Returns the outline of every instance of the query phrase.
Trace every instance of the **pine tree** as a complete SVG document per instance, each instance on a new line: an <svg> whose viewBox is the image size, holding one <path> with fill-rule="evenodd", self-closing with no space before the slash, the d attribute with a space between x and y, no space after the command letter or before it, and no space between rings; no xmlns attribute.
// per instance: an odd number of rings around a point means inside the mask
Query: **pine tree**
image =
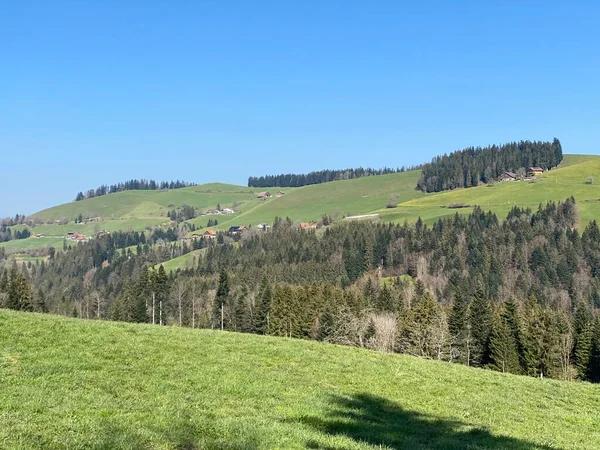
<svg viewBox="0 0 600 450"><path fill-rule="evenodd" d="M385 283L382 289L381 289L379 294L377 298L376 305L377 310L381 312L395 312L393 295L391 290Z"/></svg>
<svg viewBox="0 0 600 450"><path fill-rule="evenodd" d="M4 269L0 278L0 293L6 293L8 292L9 284L9 277L8 270Z"/></svg>
<svg viewBox="0 0 600 450"><path fill-rule="evenodd" d="M589 361L589 365L587 375L588 380L594 383L600 383L600 315L598 315L595 320L593 327L592 336L592 342Z"/></svg>
<svg viewBox="0 0 600 450"><path fill-rule="evenodd" d="M524 370L528 375L539 377L551 376L555 373L560 370L559 335L558 323L555 316L550 310L542 309L533 295L528 301L522 323L521 335L522 353Z"/></svg>
<svg viewBox="0 0 600 450"><path fill-rule="evenodd" d="M490 358L491 360L490 367L501 372L507 372L516 374L520 373L520 364L516 341L512 330L503 314L494 321L490 339Z"/></svg>
<svg viewBox="0 0 600 450"><path fill-rule="evenodd" d="M273 298L273 289L265 276L262 280L260 285L256 303L256 310L254 318L253 332L261 334L266 334L268 331L269 312Z"/></svg>
<svg viewBox="0 0 600 450"><path fill-rule="evenodd" d="M335 318L332 306L328 303L320 317L317 333L316 339L320 341L326 341L332 336L334 332L335 322Z"/></svg>
<svg viewBox="0 0 600 450"><path fill-rule="evenodd" d="M579 301L575 309L573 317L574 351L574 356L575 364L580 379L587 379L589 369L592 346L593 324L593 317L588 307L583 301Z"/></svg>
<svg viewBox="0 0 600 450"><path fill-rule="evenodd" d="M472 340L471 327L469 319L469 299L463 295L460 288L456 288L454 292L452 303L448 320L448 326L451 336L452 357L463 364L470 365L472 356Z"/></svg>
<svg viewBox="0 0 600 450"><path fill-rule="evenodd" d="M216 322L220 324L220 329L223 330L224 329L225 313L225 305L228 303L230 291L230 287L228 275L226 271L223 268L220 273L215 301L214 310L213 314Z"/></svg>
<svg viewBox="0 0 600 450"><path fill-rule="evenodd" d="M46 303L46 299L44 294L41 288L38 291L37 295L35 296L34 305L34 309L36 312L47 313L48 311Z"/></svg>
<svg viewBox="0 0 600 450"><path fill-rule="evenodd" d="M29 311L33 311L33 301L31 289L22 273L17 273L11 276L10 284L8 290L7 306L9 309Z"/></svg>
<svg viewBox="0 0 600 450"><path fill-rule="evenodd" d="M489 362L489 342L492 326L493 319L490 301L484 294L483 282L479 281L476 292L472 299L469 314L469 322L473 339L473 349L472 360L474 365L478 366L482 366Z"/></svg>

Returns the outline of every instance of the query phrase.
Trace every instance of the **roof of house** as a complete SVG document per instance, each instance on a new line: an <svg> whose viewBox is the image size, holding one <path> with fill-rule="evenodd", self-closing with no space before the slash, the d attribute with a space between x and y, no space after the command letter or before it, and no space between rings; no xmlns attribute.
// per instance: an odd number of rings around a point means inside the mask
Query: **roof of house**
<svg viewBox="0 0 600 450"><path fill-rule="evenodd" d="M216 235L216 232L213 230L206 230L204 233L204 235L208 235L212 236Z"/></svg>
<svg viewBox="0 0 600 450"><path fill-rule="evenodd" d="M506 175L511 177L514 178L516 177L516 174L514 172L506 171L501 175Z"/></svg>
<svg viewBox="0 0 600 450"><path fill-rule="evenodd" d="M533 166L528 168L530 169L528 170L533 171L542 171L544 170L540 167L535 166L534 168Z"/></svg>
<svg viewBox="0 0 600 450"><path fill-rule="evenodd" d="M229 232L234 232L247 230L245 226L232 226L229 228Z"/></svg>
<svg viewBox="0 0 600 450"><path fill-rule="evenodd" d="M270 196L271 194L270 192L266 191L265 192L261 192L257 193L257 197L259 197Z"/></svg>

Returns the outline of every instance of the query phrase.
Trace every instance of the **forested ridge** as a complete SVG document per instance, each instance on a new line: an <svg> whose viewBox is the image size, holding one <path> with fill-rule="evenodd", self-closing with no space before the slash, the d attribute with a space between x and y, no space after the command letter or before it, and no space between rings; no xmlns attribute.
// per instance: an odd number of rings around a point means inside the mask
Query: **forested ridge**
<svg viewBox="0 0 600 450"><path fill-rule="evenodd" d="M404 172L408 170L414 170L418 167L413 167L407 168L403 166L399 168L384 168L380 169L366 168L353 168L338 170L327 170L315 171L305 174L292 174L266 175L258 177L252 176L248 178L248 187L256 187L260 188L267 187L299 187L333 181L360 178L364 177Z"/></svg>
<svg viewBox="0 0 600 450"><path fill-rule="evenodd" d="M195 183L191 183L178 180L168 182L166 181L158 182L154 180L138 179L132 179L127 181L109 185L102 185L95 189L90 189L85 192L79 192L74 201L80 201L86 199L129 190L168 190L188 187L197 185Z"/></svg>
<svg viewBox="0 0 600 450"><path fill-rule="evenodd" d="M47 262L4 268L0 280L0 300L5 307L95 318L210 328L317 340L403 353L525 375L600 381L600 230L594 220L582 231L576 229L577 209L574 198L564 202L543 204L535 211L514 207L504 221L478 207L468 216L449 216L428 227L421 220L405 225L356 222L335 224L320 232L298 230L290 220L276 219L270 232L251 232L241 237L221 234L217 240L198 239L192 245L176 243L176 230L170 236L118 233L53 254ZM193 269L167 274L159 263L199 248Z"/></svg>
<svg viewBox="0 0 600 450"><path fill-rule="evenodd" d="M422 174L416 187L425 192L437 192L459 188L467 188L495 180L505 171L516 172L520 169L536 166L546 170L556 167L562 160L562 148L559 140L555 138L552 142L528 141L513 142L498 146L494 145L486 147L471 147L445 155L434 158L431 163L425 164L422 168Z"/></svg>

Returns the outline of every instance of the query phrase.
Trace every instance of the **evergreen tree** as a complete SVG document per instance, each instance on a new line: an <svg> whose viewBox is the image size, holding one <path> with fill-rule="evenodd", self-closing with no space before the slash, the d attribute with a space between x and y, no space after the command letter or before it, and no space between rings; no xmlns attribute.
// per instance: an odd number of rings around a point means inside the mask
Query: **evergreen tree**
<svg viewBox="0 0 600 450"><path fill-rule="evenodd" d="M38 291L37 295L35 296L34 305L34 309L36 312L47 313L48 309L46 303L46 299L44 294L41 288Z"/></svg>
<svg viewBox="0 0 600 450"><path fill-rule="evenodd" d="M528 302L522 322L521 337L523 363L525 372L529 375L538 377L551 376L559 370L560 364L560 357L558 345L559 341L559 330L555 315L551 311L541 308L533 295Z"/></svg>
<svg viewBox="0 0 600 450"><path fill-rule="evenodd" d="M333 335L335 326L335 317L334 312L332 306L328 303L320 317L318 330L317 334L316 339L320 341L326 341Z"/></svg>
<svg viewBox="0 0 600 450"><path fill-rule="evenodd" d="M215 306L214 313L215 321L220 324L220 329L223 330L224 329L225 315L225 305L228 303L230 291L230 287L228 275L226 271L223 268L220 272L216 296L215 301Z"/></svg>
<svg viewBox="0 0 600 450"><path fill-rule="evenodd" d="M393 294L390 288L385 283L382 289L381 289L379 294L377 298L376 307L378 311L383 312L395 312L395 308Z"/></svg>
<svg viewBox="0 0 600 450"><path fill-rule="evenodd" d="M452 339L451 345L453 350L453 358L462 363L467 365L471 365L472 355L472 340L471 325L469 319L469 299L463 295L460 288L455 288L448 321L448 326Z"/></svg>
<svg viewBox="0 0 600 450"><path fill-rule="evenodd" d="M490 339L490 358L491 360L490 367L501 372L507 372L516 374L520 373L520 364L515 337L508 322L504 315L497 317L494 321Z"/></svg>
<svg viewBox="0 0 600 450"><path fill-rule="evenodd" d="M273 292L271 286L266 277L263 277L259 288L256 305L256 310L254 324L254 333L266 334L268 330L268 324L269 312L273 298Z"/></svg>
<svg viewBox="0 0 600 450"><path fill-rule="evenodd" d="M8 292L9 284L9 277L8 270L4 269L0 278L0 293L6 293Z"/></svg>
<svg viewBox="0 0 600 450"><path fill-rule="evenodd" d="M589 361L589 365L587 375L588 380L594 383L600 383L600 315L597 315L593 325L592 338L591 340L592 342Z"/></svg>
<svg viewBox="0 0 600 450"><path fill-rule="evenodd" d="M22 273L17 273L11 278L8 291L7 306L9 309L29 311L33 311L33 301L31 289Z"/></svg>
<svg viewBox="0 0 600 450"><path fill-rule="evenodd" d="M493 319L491 305L489 300L484 293L483 283L479 279L476 292L472 299L469 314L469 322L473 339L473 346L472 359L473 365L482 366L489 362L490 350L489 345Z"/></svg>
<svg viewBox="0 0 600 450"><path fill-rule="evenodd" d="M574 355L575 364L580 379L587 379L589 370L592 347L593 327L593 317L588 307L583 301L579 301L575 309L573 317Z"/></svg>

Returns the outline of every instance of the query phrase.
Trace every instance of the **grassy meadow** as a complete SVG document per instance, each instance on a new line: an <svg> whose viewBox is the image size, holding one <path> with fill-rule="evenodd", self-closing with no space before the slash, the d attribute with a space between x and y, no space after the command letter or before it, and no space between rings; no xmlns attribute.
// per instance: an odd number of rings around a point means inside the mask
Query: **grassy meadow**
<svg viewBox="0 0 600 450"><path fill-rule="evenodd" d="M565 155L560 167L541 175L533 182L508 182L438 193L426 194L414 189L421 172L416 171L332 182L296 188L284 188L285 196L263 200L256 199L256 193L262 189L218 183L214 183L163 192L155 191L127 191L57 206L39 212L34 215L46 221L67 217L73 220L79 215L103 218L100 222L87 224L39 225L31 229L32 233L43 233L47 239L29 239L0 244L8 253L21 252L47 245L61 246L63 236L70 231L79 231L90 236L99 230L126 230L141 231L149 227L168 226L167 211L186 204L205 211L218 206L231 207L235 202L237 213L230 215L202 216L189 221L198 227L206 227L209 219L216 219L218 224L214 229L225 230L234 225L254 226L262 222L271 223L275 217L290 217L294 222L318 220L326 214L338 219L345 215L378 214L381 221L399 223L416 220L419 216L429 225L442 216L471 213L474 204L495 212L502 219L514 205L535 208L542 202L563 200L573 195L578 202L580 227L600 216L600 155ZM397 208L385 208L392 195L398 198ZM456 203L469 206L457 209L452 208ZM274 195L280 188L268 188Z"/></svg>
<svg viewBox="0 0 600 450"><path fill-rule="evenodd" d="M527 378L410 357L313 342L214 331L103 322L0 310L0 447L14 449L349 449L600 449L600 422L596 419L600 404L600 387L589 384Z"/></svg>

